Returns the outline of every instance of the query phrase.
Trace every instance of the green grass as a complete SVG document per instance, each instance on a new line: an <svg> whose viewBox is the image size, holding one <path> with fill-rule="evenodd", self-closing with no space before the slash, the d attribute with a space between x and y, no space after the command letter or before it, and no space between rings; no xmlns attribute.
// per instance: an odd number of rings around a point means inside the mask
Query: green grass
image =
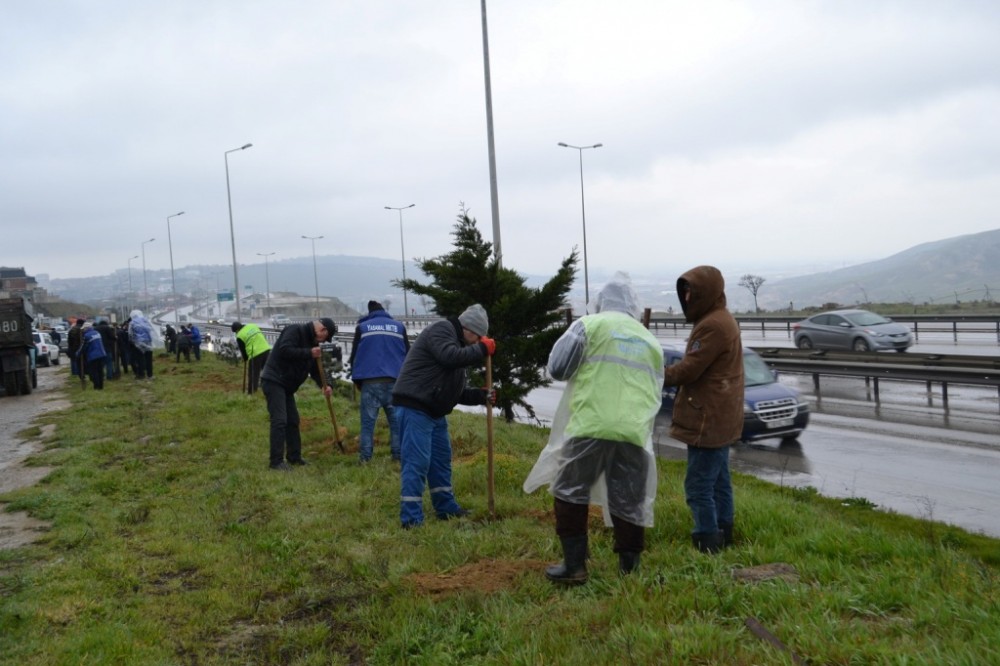
<svg viewBox="0 0 1000 666"><path fill-rule="evenodd" d="M485 417L473 414L451 415L456 495L477 516L469 521L430 521L418 531L398 528L398 471L389 460L385 422L380 420L375 462L365 467L356 462L357 413L347 386L334 399L339 424L350 429L349 456L334 451L331 423L321 393L308 383L298 394L308 466L287 474L267 471L267 417L262 396L242 396L239 369L206 356L202 363L178 364L159 357L155 382L121 379L99 392L66 383L72 407L40 419L58 426L31 464L56 467L41 484L0 497L13 509L51 522L51 529L36 545L0 553L0 663L7 664L791 664L791 656L754 635L744 623L754 617L796 654L814 664L1000 664L999 542L947 526L878 511L861 498L845 502L736 475L738 545L714 557L699 554L689 545L690 516L682 492L683 463L661 463L655 527L647 531L648 548L637 576L619 577L610 533L593 518L589 584L562 590L545 581L541 570L559 557L548 493L523 494L520 487L548 435L540 429L496 421L496 518L488 517ZM737 580L734 570L780 563L791 565L794 576L754 582Z"/></svg>

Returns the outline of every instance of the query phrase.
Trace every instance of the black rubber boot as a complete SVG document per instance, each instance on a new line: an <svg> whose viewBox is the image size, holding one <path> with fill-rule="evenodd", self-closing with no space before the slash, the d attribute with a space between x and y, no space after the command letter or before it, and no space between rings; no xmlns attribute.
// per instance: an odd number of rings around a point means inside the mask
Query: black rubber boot
<svg viewBox="0 0 1000 666"><path fill-rule="evenodd" d="M588 578L586 564L588 537L584 536L566 537L560 538L564 556L563 562L547 567L545 572L546 576L551 582L568 585L577 585L585 583Z"/></svg>
<svg viewBox="0 0 1000 666"><path fill-rule="evenodd" d="M618 552L619 562L619 571L621 575L626 575L638 569L640 564L641 554L638 552L623 552Z"/></svg>
<svg viewBox="0 0 1000 666"><path fill-rule="evenodd" d="M719 552L723 546L723 533L720 531L712 534L696 533L692 534L692 544L701 552L709 554L714 554Z"/></svg>
<svg viewBox="0 0 1000 666"><path fill-rule="evenodd" d="M733 530L733 524L729 523L719 523L719 528L722 534L722 547L727 548L734 545Z"/></svg>

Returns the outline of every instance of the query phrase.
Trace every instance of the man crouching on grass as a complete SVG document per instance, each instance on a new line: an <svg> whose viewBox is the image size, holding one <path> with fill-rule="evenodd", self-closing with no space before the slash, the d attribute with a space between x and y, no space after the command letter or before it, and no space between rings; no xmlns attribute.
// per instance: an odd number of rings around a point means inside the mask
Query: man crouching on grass
<svg viewBox="0 0 1000 666"><path fill-rule="evenodd" d="M332 338L338 330L332 319L324 318L307 323L289 325L283 329L268 358L261 375L261 388L266 399L270 420L270 470L289 471L292 465L307 465L301 454L300 418L295 399L295 393L309 375L327 396L332 395L332 387L324 385L316 360L322 356L322 350L319 344Z"/></svg>

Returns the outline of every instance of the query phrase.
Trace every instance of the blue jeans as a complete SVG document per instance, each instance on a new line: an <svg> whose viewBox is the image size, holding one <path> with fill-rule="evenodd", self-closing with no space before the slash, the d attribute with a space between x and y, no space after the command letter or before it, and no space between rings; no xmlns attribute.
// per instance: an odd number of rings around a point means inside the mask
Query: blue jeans
<svg viewBox="0 0 1000 666"><path fill-rule="evenodd" d="M433 508L438 518L445 518L461 510L454 497L451 481L451 461L452 453L446 417L434 418L419 410L398 405L395 409L397 422L401 435L401 504L400 517L403 525L419 525L423 523L423 495L425 487L429 487Z"/></svg>
<svg viewBox="0 0 1000 666"><path fill-rule="evenodd" d="M394 382L386 381L362 381L360 404L360 418L361 424L359 450L360 461L367 461L372 458L374 445L374 432L380 408L384 410L387 418L390 431L390 451L393 460L400 460L400 447L399 428L395 421L394 409L391 401Z"/></svg>
<svg viewBox="0 0 1000 666"><path fill-rule="evenodd" d="M694 522L693 535L713 535L718 532L720 524L732 524L734 516L734 502L729 467L729 446L715 449L687 446L688 458L684 487L687 503L691 510Z"/></svg>

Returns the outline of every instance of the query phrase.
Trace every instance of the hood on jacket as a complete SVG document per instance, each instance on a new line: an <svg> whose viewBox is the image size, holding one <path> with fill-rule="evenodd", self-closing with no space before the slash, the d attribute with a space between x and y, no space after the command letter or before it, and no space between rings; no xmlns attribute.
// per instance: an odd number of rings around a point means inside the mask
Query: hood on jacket
<svg viewBox="0 0 1000 666"><path fill-rule="evenodd" d="M612 279L608 281L599 292L596 298L595 309L596 313L611 311L623 312L635 319L640 319L641 313L637 295L631 284L630 276L623 272L616 272Z"/></svg>
<svg viewBox="0 0 1000 666"><path fill-rule="evenodd" d="M683 274L677 281L677 294L687 322L696 322L714 309L726 309L727 303L724 291L725 283L721 272L714 266L703 265L691 269ZM686 289L690 289L690 299L685 299L683 295Z"/></svg>

